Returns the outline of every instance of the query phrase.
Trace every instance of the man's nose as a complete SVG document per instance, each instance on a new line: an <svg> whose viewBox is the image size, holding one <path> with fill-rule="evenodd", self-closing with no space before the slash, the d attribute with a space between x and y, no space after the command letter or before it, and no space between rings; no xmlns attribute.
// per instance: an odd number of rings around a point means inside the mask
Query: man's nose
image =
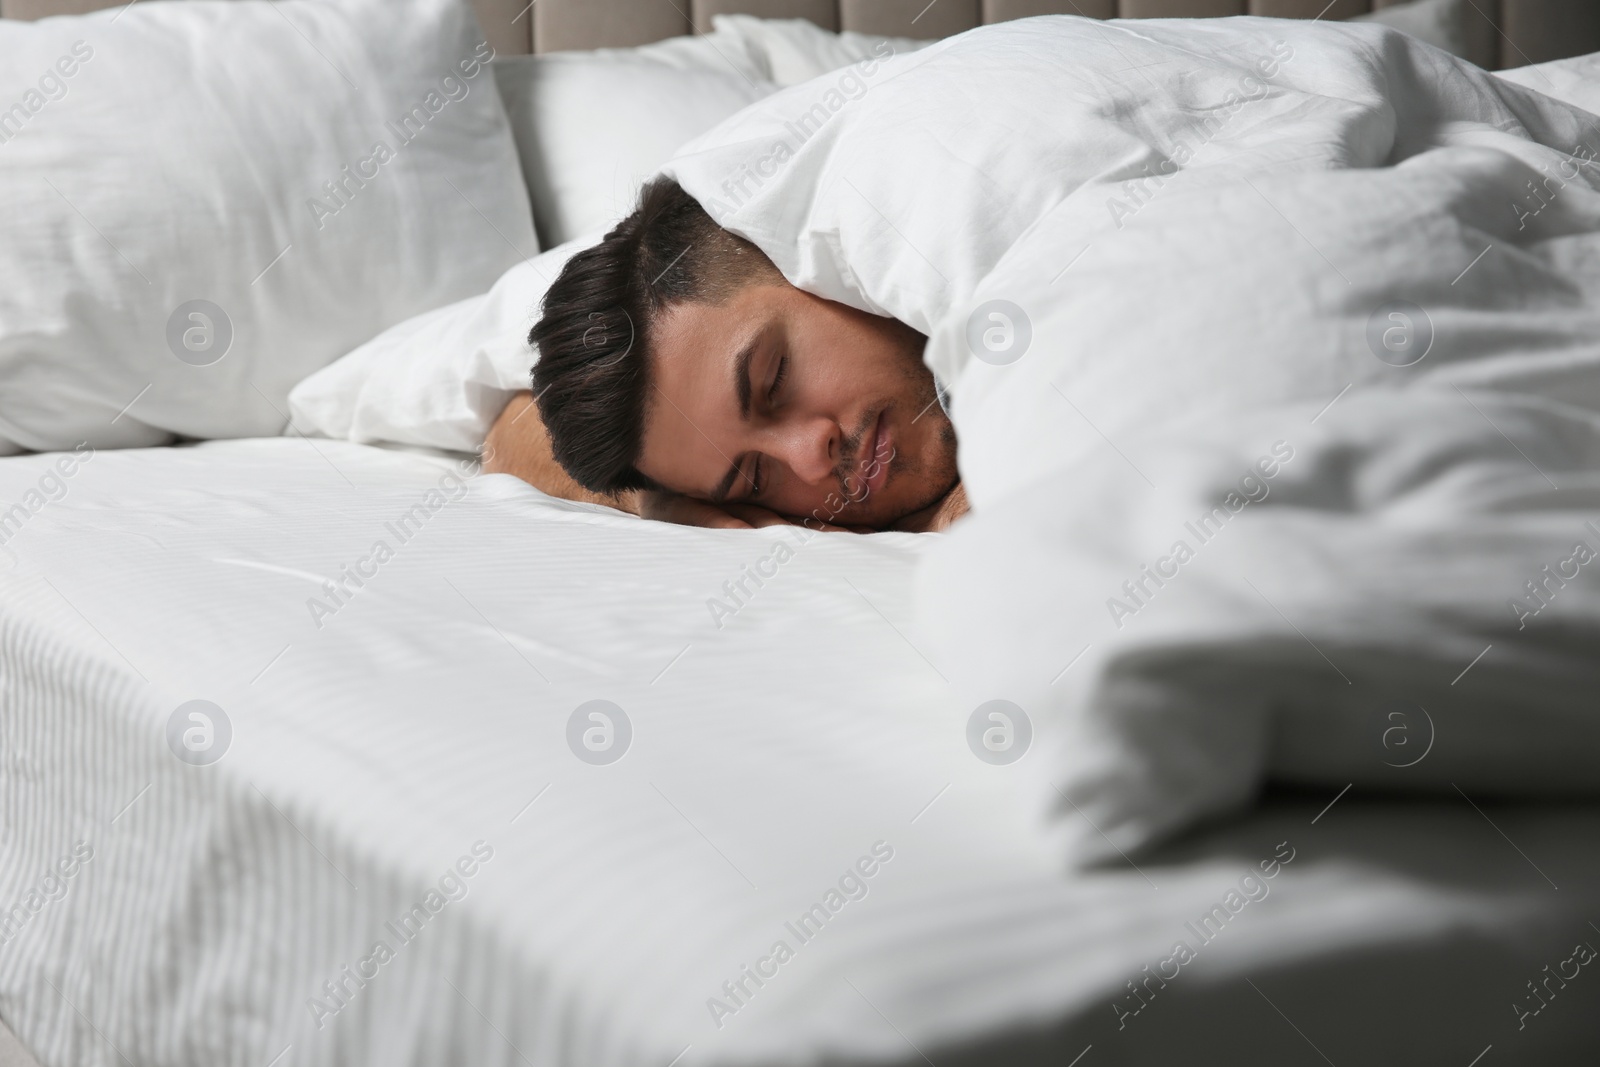
<svg viewBox="0 0 1600 1067"><path fill-rule="evenodd" d="M835 478L840 458L841 434L837 421L824 417L813 417L791 423L779 430L782 439L778 454L797 479L813 486Z"/></svg>

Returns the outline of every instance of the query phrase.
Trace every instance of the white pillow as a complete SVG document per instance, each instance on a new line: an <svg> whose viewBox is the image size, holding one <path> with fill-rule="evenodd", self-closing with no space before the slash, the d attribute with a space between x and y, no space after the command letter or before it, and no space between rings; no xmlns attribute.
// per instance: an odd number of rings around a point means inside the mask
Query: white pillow
<svg viewBox="0 0 1600 1067"><path fill-rule="evenodd" d="M684 143L774 90L758 58L735 36L678 37L638 49L562 53L501 59L493 65L497 83L510 115L539 233L545 244L555 245L596 229L605 229L633 209L639 186Z"/></svg>
<svg viewBox="0 0 1600 1067"><path fill-rule="evenodd" d="M932 45L935 41L880 36L849 31L837 33L826 30L805 19L767 19L746 15L716 15L712 21L716 32L741 40L764 61L769 77L781 87L791 86L870 58L910 52Z"/></svg>
<svg viewBox="0 0 1600 1067"><path fill-rule="evenodd" d="M1471 48L1467 26L1468 0L1411 0L1411 2L1397 5L1354 17L1349 21L1369 21L1389 26L1440 49L1484 65L1481 58L1470 54Z"/></svg>
<svg viewBox="0 0 1600 1067"><path fill-rule="evenodd" d="M771 81L772 77L762 50L742 33L713 32L705 35L690 34L666 38L649 44L628 48L606 48L577 52L554 53L541 58L573 58L646 60L677 69L709 70L721 73L731 73L753 82Z"/></svg>
<svg viewBox="0 0 1600 1067"><path fill-rule="evenodd" d="M300 383L288 396L295 430L360 441L384 441L471 452L481 446L490 426L515 392L528 389L536 352L527 345L527 335L537 317L546 290L573 254L600 241L600 232L564 244L510 268L488 292L424 314L397 325Z"/></svg>
<svg viewBox="0 0 1600 1067"><path fill-rule="evenodd" d="M673 38L635 49L613 49L499 59L492 68L509 112L540 231L552 250L510 268L489 291L398 324L297 386L289 398L294 429L332 437L420 445L463 451L479 448L490 426L513 394L527 388L536 353L525 344L545 292L572 254L593 244L635 204L638 187L684 142L709 130L722 118L773 91L763 60L737 36L717 34Z"/></svg>
<svg viewBox="0 0 1600 1067"><path fill-rule="evenodd" d="M511 263L538 250L506 116L486 70L491 51L461 0L344 0L340 3L197 0L186 4L141 4L34 22L0 20L0 201L7 215L0 249L0 442L32 449L153 445L182 437L277 435L284 427L287 393L296 382L401 318L483 291Z"/></svg>

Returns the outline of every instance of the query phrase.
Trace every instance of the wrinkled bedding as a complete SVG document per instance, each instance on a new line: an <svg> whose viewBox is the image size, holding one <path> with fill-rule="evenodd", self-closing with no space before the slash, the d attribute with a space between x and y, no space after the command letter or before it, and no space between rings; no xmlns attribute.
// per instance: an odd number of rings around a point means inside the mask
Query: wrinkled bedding
<svg viewBox="0 0 1600 1067"><path fill-rule="evenodd" d="M1584 957L1600 875L1595 804L1496 804L1584 794L1596 764L1593 568L1578 542L1599 548L1593 166L1600 120L1377 30L1264 22L1085 24L1067 19L987 28L885 64L831 108L837 76L775 95L673 166L709 202L771 131L822 99L830 117L783 164L715 206L809 288L923 325L933 367L950 382L974 514L947 537L823 535L679 529L555 500L456 458L289 439L0 460L0 506L22 505L0 544L0 805L0 1016L48 1066L127 1064L909 1064L1239 1062L1588 1064L1595 992L1579 980L1546 1004L1531 983ZM1295 54L1161 187L1137 177L1283 40ZM972 709L1000 698L1032 720L1032 747L1008 765L983 759ZM579 709L597 699L627 708L633 725L622 759L594 763ZM215 762L188 759L184 707L199 699L226 711L230 732ZM830 899L826 930L770 972L786 924ZM1272 778L1314 787L1231 820ZM1526 180L1566 164L1575 177L1526 201Z"/></svg>
<svg viewBox="0 0 1600 1067"><path fill-rule="evenodd" d="M923 561L918 614L939 666L968 701L1006 697L1033 723L1035 801L1074 863L1113 857L1250 802L1267 779L1431 792L1556 797L1600 788L1599 658L1600 474L1600 117L1378 27L1251 19L1117 22L1054 18L985 28L889 63L803 140L796 135L822 85L786 90L701 139L668 168L726 225L758 242L796 284L928 331L927 363L950 387L972 517ZM1584 60L1521 75L1572 97ZM787 137L792 150L756 177L739 180L753 151Z"/></svg>
<svg viewBox="0 0 1600 1067"><path fill-rule="evenodd" d="M1337 1064L1467 1063L1492 1042L1496 1064L1584 1066L1600 984L1579 982L1523 1025L1509 1007L1538 1008L1524 983L1574 955L1600 889L1600 804L1553 810L1446 802L1397 806L1359 795L1282 798L1247 818L1132 865L1069 872L1031 815L1022 769L975 759L959 699L914 645L914 571L934 538L679 528L551 499L504 474L468 479L471 463L350 443L279 438L0 460L0 502L46 499L0 547L0 1016L46 1067L426 1067L799 1066L1066 1064L1150 1065L1205 1054L1236 1064L1299 1063L1309 1039ZM619 760L595 763L571 722L594 699L620 706L632 725ZM780 564L728 619L707 606L764 560ZM210 737L174 736L197 699L214 705Z"/></svg>

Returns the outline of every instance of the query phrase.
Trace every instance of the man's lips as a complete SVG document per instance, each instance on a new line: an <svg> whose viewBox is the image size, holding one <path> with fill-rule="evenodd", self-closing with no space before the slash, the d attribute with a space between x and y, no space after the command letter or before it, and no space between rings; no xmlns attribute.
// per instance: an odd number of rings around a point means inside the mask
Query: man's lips
<svg viewBox="0 0 1600 1067"><path fill-rule="evenodd" d="M894 455L891 446L891 434L885 409L879 412L871 431L863 437L863 454L857 468L854 481L861 487L859 497L863 500L883 487L889 475L889 467Z"/></svg>

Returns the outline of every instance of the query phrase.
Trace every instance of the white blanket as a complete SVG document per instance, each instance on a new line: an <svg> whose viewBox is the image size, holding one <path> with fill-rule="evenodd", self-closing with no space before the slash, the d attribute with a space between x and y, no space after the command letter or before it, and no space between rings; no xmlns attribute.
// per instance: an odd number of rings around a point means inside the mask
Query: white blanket
<svg viewBox="0 0 1600 1067"><path fill-rule="evenodd" d="M460 484L456 462L351 444L278 439L96 453L86 462L37 455L0 460L0 503L40 500L0 551L0 1016L48 1067L437 1067L667 1067L1019 1063L1124 1064L1181 1062L1198 1047L1225 1062L1299 1062L1306 1035L1336 1063L1403 1065L1518 1051L1543 1067L1585 1066L1595 996L1581 981L1543 1010L1523 983L1574 955L1600 887L1600 810L1485 810L1529 858L1510 848L1466 802L1399 808L1351 794L1319 818L1323 796L1282 804L1133 867L1064 872L1054 843L1034 832L1016 771L974 758L964 708L912 643L912 575L932 538L819 534L769 572L793 531L718 531L669 526L548 498L504 475ZM600 766L580 758L568 723L580 703L611 699L632 718L623 758ZM192 766L176 756L173 713L196 698L221 708L232 728L216 761ZM720 628L707 603L740 580L750 593ZM829 912L804 941L786 928L819 903Z"/></svg>
<svg viewBox="0 0 1600 1067"><path fill-rule="evenodd" d="M962 472L976 514L924 563L920 613L940 665L970 703L1003 696L1022 707L1037 729L1036 796L1078 862L1115 854L1247 801L1269 775L1328 784L1545 794L1595 787L1600 720L1580 697L1595 692L1600 603L1588 558L1600 552L1595 469L1600 439L1600 119L1377 27L1254 20L1109 23L1061 17L985 28L883 66L861 95L802 128L822 81L782 93L694 145L671 169L724 223L758 241L797 284L929 330L928 362L954 389Z"/></svg>

